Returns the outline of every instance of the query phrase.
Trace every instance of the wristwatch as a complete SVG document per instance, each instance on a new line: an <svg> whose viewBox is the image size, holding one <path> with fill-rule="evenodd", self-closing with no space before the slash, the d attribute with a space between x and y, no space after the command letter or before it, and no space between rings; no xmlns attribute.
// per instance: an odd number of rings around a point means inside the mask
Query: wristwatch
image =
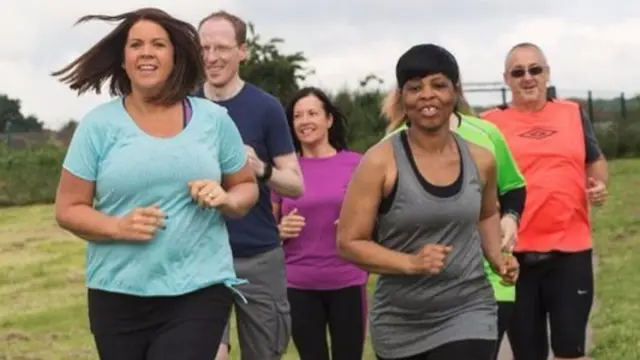
<svg viewBox="0 0 640 360"><path fill-rule="evenodd" d="M263 173L261 176L257 176L257 179L260 181L265 182L269 180L270 180L271 177L273 172L273 167L271 163L267 162L264 163L264 168Z"/></svg>

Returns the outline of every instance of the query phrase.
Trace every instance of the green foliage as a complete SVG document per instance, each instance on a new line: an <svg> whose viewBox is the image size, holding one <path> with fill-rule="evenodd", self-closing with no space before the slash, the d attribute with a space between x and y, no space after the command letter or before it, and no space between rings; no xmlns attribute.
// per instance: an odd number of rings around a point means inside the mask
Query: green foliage
<svg viewBox="0 0 640 360"><path fill-rule="evenodd" d="M360 87L354 91L347 89L343 89L333 96L334 101L346 117L348 122L347 127L347 139L350 148L355 151L364 152L383 137L385 130L386 124L380 113L380 107L385 94L378 86L383 84L381 79L374 75L369 75L360 81ZM376 83L376 87L372 89L369 88L371 82Z"/></svg>
<svg viewBox="0 0 640 360"><path fill-rule="evenodd" d="M616 158L640 157L640 96L629 99L618 98L610 99L592 99L590 103L587 99L570 99L579 103L587 112L594 126L598 140L603 151L607 157L611 159Z"/></svg>
<svg viewBox="0 0 640 360"><path fill-rule="evenodd" d="M282 54L278 48L285 41L280 38L272 38L266 41L262 40L259 34L256 33L253 24L248 24L248 57L242 64L240 68L240 74L243 79L257 86L275 96L279 98L283 104L286 104L289 100L299 89L299 82L305 80L307 76L314 72L306 68L307 59L302 52L298 52L291 54Z"/></svg>
<svg viewBox="0 0 640 360"><path fill-rule="evenodd" d="M11 98L6 95L0 94L0 134L6 131L17 132L42 131L43 125L34 115L24 116L21 111L21 104L20 100Z"/></svg>
<svg viewBox="0 0 640 360"><path fill-rule="evenodd" d="M8 149L5 144L0 142L0 207L14 206L41 203L53 203L55 196L55 192L64 155L65 149L56 145L46 144L38 147L18 149Z"/></svg>

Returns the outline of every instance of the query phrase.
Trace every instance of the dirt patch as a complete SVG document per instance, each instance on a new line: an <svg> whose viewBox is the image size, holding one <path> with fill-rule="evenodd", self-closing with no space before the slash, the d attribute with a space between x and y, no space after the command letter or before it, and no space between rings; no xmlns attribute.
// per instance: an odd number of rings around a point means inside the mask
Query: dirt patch
<svg viewBox="0 0 640 360"><path fill-rule="evenodd" d="M26 342L31 340L31 338L25 333L13 331L3 334L2 339L7 342L18 342L18 341L22 342Z"/></svg>

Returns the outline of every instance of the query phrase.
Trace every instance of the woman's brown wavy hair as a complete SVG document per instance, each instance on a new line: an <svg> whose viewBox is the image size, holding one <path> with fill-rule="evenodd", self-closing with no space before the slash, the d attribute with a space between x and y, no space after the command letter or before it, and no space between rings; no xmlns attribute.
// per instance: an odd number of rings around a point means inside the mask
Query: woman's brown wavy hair
<svg viewBox="0 0 640 360"><path fill-rule="evenodd" d="M156 23L166 30L174 47L174 65L173 70L160 92L148 100L153 103L168 105L181 101L201 84L205 78L205 72L197 30L194 26L186 22L175 18L162 10L155 8L144 8L112 16L104 15L88 15L79 19L76 24L94 20L100 20L110 22L119 22L118 26L83 54L63 68L51 74L67 85L79 95L91 90L99 95L104 82L109 82L109 91L112 96L125 96L131 93L131 82L122 65L124 58L124 50L130 28L140 20L148 20Z"/></svg>

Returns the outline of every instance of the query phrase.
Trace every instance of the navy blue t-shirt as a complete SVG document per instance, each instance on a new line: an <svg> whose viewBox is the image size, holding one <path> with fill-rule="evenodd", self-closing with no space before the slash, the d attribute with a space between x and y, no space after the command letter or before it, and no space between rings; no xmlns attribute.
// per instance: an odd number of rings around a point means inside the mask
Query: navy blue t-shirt
<svg viewBox="0 0 640 360"><path fill-rule="evenodd" d="M215 102L226 108L238 128L244 143L252 147L261 160L273 164L273 158L295 152L290 130L283 107L277 98L251 84L245 82L244 86L238 94L229 100ZM278 235L277 224L272 212L271 197L271 191L265 183L259 182L259 198L257 203L246 216L239 219L226 218L231 246L234 257L248 257L269 251L280 246L280 240ZM202 89L197 95L204 97Z"/></svg>

